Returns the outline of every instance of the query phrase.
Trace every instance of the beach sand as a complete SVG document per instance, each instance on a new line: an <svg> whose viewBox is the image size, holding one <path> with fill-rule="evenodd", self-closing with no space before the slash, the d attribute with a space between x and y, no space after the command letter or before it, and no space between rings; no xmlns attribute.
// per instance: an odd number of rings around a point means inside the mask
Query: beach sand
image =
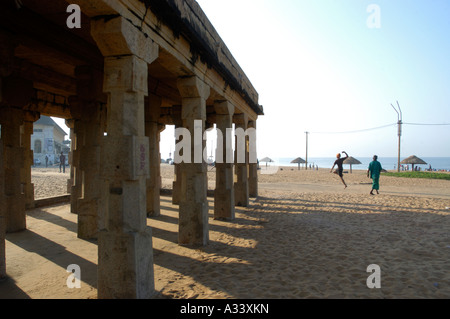
<svg viewBox="0 0 450 319"><path fill-rule="evenodd" d="M265 175L265 168L259 172L259 198L251 200L249 208L236 207L236 219L230 222L213 220L213 198L209 198L209 214L210 243L205 247L185 247L177 245L178 217L177 206L171 205L171 197L161 197L162 216L148 219L148 225L152 226L156 298L250 298L288 299L307 298L450 298L450 273L447 268L450 257L450 182L441 180L416 180L382 176L380 195L369 196L371 185L365 171L353 170L353 174L343 175L349 187L345 189L337 176L324 169L309 171L285 168L272 175ZM96 298L97 260L97 241L87 241L76 238L77 216L70 213L70 206L65 204L28 211L26 231L7 235L6 246L8 280L0 284L0 298ZM59 169L32 169L36 198L65 194L68 173L62 174ZM66 284L69 273L65 269L72 264L80 265L82 285L80 289L69 289ZM368 265L377 264L381 270L381 289L369 289L366 282L371 273L367 272ZM173 177L173 166L162 165L162 188L171 188ZM209 189L214 189L215 171L208 168Z"/></svg>

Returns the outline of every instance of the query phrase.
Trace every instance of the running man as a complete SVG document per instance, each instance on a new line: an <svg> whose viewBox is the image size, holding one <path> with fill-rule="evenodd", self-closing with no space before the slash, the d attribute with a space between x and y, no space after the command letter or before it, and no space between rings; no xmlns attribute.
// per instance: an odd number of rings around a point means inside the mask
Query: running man
<svg viewBox="0 0 450 319"><path fill-rule="evenodd" d="M339 153L336 155L337 159L334 163L332 169L331 167L330 173L332 173L335 166L337 166L337 169L333 172L338 175L339 175L340 178L345 187L343 188L347 188L347 184L345 182L343 178L343 162L349 157L348 155L345 151L341 152L347 156L345 157L341 157L341 154Z"/></svg>
<svg viewBox="0 0 450 319"><path fill-rule="evenodd" d="M382 168L381 163L377 161L378 157L379 156L375 155L373 156L373 160L369 165L369 167L367 173L367 177L371 178L373 180L372 189L370 193L370 195L374 195L373 191L376 190L377 194L379 194L379 179Z"/></svg>

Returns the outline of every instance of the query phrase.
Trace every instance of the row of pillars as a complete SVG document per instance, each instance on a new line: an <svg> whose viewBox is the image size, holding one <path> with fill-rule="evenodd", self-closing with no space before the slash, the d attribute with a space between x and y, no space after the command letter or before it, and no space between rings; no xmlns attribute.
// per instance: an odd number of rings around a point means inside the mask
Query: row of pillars
<svg viewBox="0 0 450 319"><path fill-rule="evenodd" d="M73 119L66 121L71 129L73 143L71 181L71 210L78 214L78 235L82 238L98 238L98 298L150 298L154 292L152 237L151 228L147 226L147 215L159 215L160 173L159 136L164 127L158 123L161 100L148 94L148 65L158 58L158 46L121 16L107 21L99 19L92 22L92 34L105 58L103 73L87 68L77 68L77 96L71 99ZM25 124L22 110L1 108L0 169L0 225L6 229L0 229L0 276L6 276L4 247L6 231L25 230L25 194L32 193L30 162L23 159L31 154L28 135L21 135L16 132L32 132L32 125ZM207 162L196 163L192 157L190 163L176 164L176 179L173 192L173 201L179 204L179 245L206 245L209 240L207 189ZM257 196L257 166L248 162L248 140L246 144L246 163L217 163L215 201L215 218L234 219L235 205L248 206L249 196ZM206 105L211 89L203 80L196 76L178 78L178 88L182 98L181 125L191 132L192 154L194 158L194 133L196 121L201 120L203 133L206 125ZM249 122L246 115L233 116L234 108L228 101L217 101L215 105L217 116L217 126L223 133L234 124L246 130L249 126L255 126L255 122ZM101 101L105 99L106 94L106 111ZM233 167L237 177L234 183Z"/></svg>
<svg viewBox="0 0 450 319"><path fill-rule="evenodd" d="M71 212L78 215L78 237L85 239L97 238L102 196L100 170L105 163L101 162L101 146L106 128L106 109L102 103L102 92L93 90L102 80L94 69L84 68L77 68L79 83L77 96L70 99L74 118L65 122L71 129L72 150L69 155L71 164L71 177L68 182L68 190L71 194ZM206 163L192 164L175 164L175 173L176 179L173 184L172 203L178 205L187 212L179 214L186 220L180 220L180 244L206 244L208 239L206 226L203 234L195 235L188 229L194 214L200 213L202 224L207 224L207 172ZM214 205L214 219L233 220L235 216L235 206L247 207L250 197L257 197L257 163L248 163L248 140L246 140L246 162L233 164L234 159L224 159L216 163L216 185ZM145 134L149 143L149 176L146 181L146 211L148 217L160 215L160 193L161 185L159 141L161 132L165 129L165 125L159 123L162 101L160 97L150 94L145 100ZM248 127L255 128L255 121L249 121L245 114L234 115L234 107L228 101L217 101L215 105L217 128L221 131L231 135L232 123L246 131ZM183 122L187 129L193 132L194 121L202 120L204 129L206 114L187 112L185 102L182 107L184 116ZM192 86L206 86L195 77L179 79L180 92L187 87L192 91ZM227 154L231 145L226 145L223 140L231 141L231 136L218 135L218 145L223 148L222 154ZM193 103L200 103L202 111L206 113L206 100L209 95L209 88L206 88L203 98L199 97ZM129 147L122 145L125 153L129 152ZM236 173L236 183L234 176L233 167ZM181 183L184 178L186 183ZM192 199L197 200L193 204Z"/></svg>

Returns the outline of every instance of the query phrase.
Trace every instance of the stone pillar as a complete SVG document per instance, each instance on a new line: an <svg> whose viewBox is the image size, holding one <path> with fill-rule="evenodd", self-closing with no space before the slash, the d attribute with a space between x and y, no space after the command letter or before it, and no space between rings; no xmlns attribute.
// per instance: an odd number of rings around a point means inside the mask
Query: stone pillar
<svg viewBox="0 0 450 319"><path fill-rule="evenodd" d="M182 176L180 164L174 163L174 180L172 186L172 204L177 205L179 205L180 201L181 191L181 176ZM176 130L182 127L182 124L178 125L175 125L175 132L177 131ZM176 144L180 142L180 140L178 140L175 136L175 142ZM174 162L175 162L175 155L173 156ZM175 154L175 150L174 153Z"/></svg>
<svg viewBox="0 0 450 319"><path fill-rule="evenodd" d="M234 106L228 101L215 102L214 106L216 113L217 136L216 169L216 186L214 194L214 218L217 219L233 220L235 217L234 181L233 167L232 132L232 123L234 110Z"/></svg>
<svg viewBox="0 0 450 319"><path fill-rule="evenodd" d="M77 107L71 110L72 115L77 119L76 123L77 129L77 159L78 181L79 183L81 178L81 189L77 189L78 201L76 205L78 217L78 237L84 239L92 239L97 238L98 228L98 219L99 203L101 194L100 167L100 155L101 141L103 137L102 108L101 101L103 97L102 86L102 73L99 71L87 66L81 66L76 68L75 73L77 80Z"/></svg>
<svg viewBox="0 0 450 319"><path fill-rule="evenodd" d="M80 150L82 147L83 136L84 132L82 128L82 123L80 119L72 119L65 122L70 129L71 137L71 154L69 157L71 160L71 176L72 182L70 186L70 192L71 196L70 200L71 212L73 214L78 214L78 201L81 196L82 188L82 172L80 168ZM70 97L70 104L72 109L79 107L79 101L78 97Z"/></svg>
<svg viewBox="0 0 450 319"><path fill-rule="evenodd" d="M11 34L0 32L0 282L6 278L6 254L5 249L6 227L7 219L6 221L7 204L5 192L5 184L6 178L5 174L6 170L5 157L5 147L4 143L5 127L2 119L3 114L6 110L2 110L2 105L4 101L3 82L4 82L3 78L8 76L13 72L14 51L13 38Z"/></svg>
<svg viewBox="0 0 450 319"><path fill-rule="evenodd" d="M66 119L65 122L66 126L70 129L69 136L71 142L70 145L70 150L68 156L68 162L70 166L70 176L68 180L67 181L67 192L68 194L72 194L72 188L74 184L75 180L75 169L73 163L74 163L73 158L73 153L76 143L76 136L74 132L74 120L72 119Z"/></svg>
<svg viewBox="0 0 450 319"><path fill-rule="evenodd" d="M5 176L4 175L4 153L3 151L2 128L0 124L0 281L6 277L6 258L5 249L6 227L6 211L4 187Z"/></svg>
<svg viewBox="0 0 450 319"><path fill-rule="evenodd" d="M147 216L160 216L160 200L161 178L161 172L160 165L161 167L160 144L160 134L165 128L165 126L158 123L161 111L161 98L150 93L145 112L146 123L145 121L145 130L146 134L149 138L149 167L150 177L147 181Z"/></svg>
<svg viewBox="0 0 450 319"><path fill-rule="evenodd" d="M23 123L23 112L21 109L0 107L0 124L2 127L2 133L4 160L4 164L5 168L4 173L4 178L5 182L4 187L6 208L6 232L15 232L27 229L26 228L25 196L21 179L21 173L24 163L24 151L21 145L21 126Z"/></svg>
<svg viewBox="0 0 450 319"><path fill-rule="evenodd" d="M150 298L154 292L152 237L151 228L147 227L146 200L146 181L149 175L148 170L149 146L148 139L145 135L145 107L144 98L147 94L148 65L158 57L158 46L122 16L109 19L100 19L92 22L92 34L105 58L104 73L104 91L108 94L107 115L107 135L103 139L101 158L102 164L101 176L104 181L102 192L102 211L106 215L100 218L100 229L98 237L98 298Z"/></svg>
<svg viewBox="0 0 450 319"><path fill-rule="evenodd" d="M207 189L207 164L203 159L203 152L205 145L203 138L203 134L205 130L206 112L206 101L210 94L210 88L202 81L197 77L190 77L178 79L178 86L182 99L182 115L183 127L190 132L190 136L183 136L183 138L190 138L191 156L190 161L183 162L180 164L181 175L181 186L179 210L179 245L206 245L209 240ZM195 131L201 136L194 136ZM201 125L195 128L196 123ZM183 153L183 157L186 158L186 153ZM180 178L177 174L177 179Z"/></svg>
<svg viewBox="0 0 450 319"><path fill-rule="evenodd" d="M22 108L30 103L34 92L32 82L25 79L11 75L1 79L0 94L0 124L2 128L3 149L4 155L5 178L4 185L6 212L6 232L14 232L26 229L26 223L25 204L26 202L22 180L24 170L24 149L22 148L21 131L23 131L24 115ZM0 65L0 75L5 72L3 65ZM0 57L4 54L0 51ZM4 44L0 42L0 46ZM27 169L31 170L31 166Z"/></svg>
<svg viewBox="0 0 450 319"><path fill-rule="evenodd" d="M23 150L23 157L24 161L23 166L21 170L21 179L23 191L25 195L25 205L26 209L30 209L34 208L34 184L32 183L31 172L31 168L34 163L34 159L33 152L31 149L31 136L33 133L33 123L39 119L39 114L28 112L24 112L24 120L23 124L21 128L21 146Z"/></svg>
<svg viewBox="0 0 450 319"><path fill-rule="evenodd" d="M249 161L249 196L254 198L258 197L258 171L257 162L253 161ZM254 152L254 159L257 159L256 148L256 131L254 135L255 137L253 141L249 141L249 147L251 146L251 148L249 148L249 154L250 153ZM256 130L256 121L249 121L249 126L248 124L249 129L253 129ZM254 145L250 145L253 143Z"/></svg>
<svg viewBox="0 0 450 319"><path fill-rule="evenodd" d="M247 207L249 203L249 194L248 171L248 141L247 136L243 136L239 137L237 132L236 134L235 169L236 176L235 191L235 202L236 206ZM245 114L239 114L234 116L235 126L235 130L241 129L246 133L248 126L248 116ZM243 138L244 146L242 150L238 147L238 138ZM239 160L239 156L242 151L244 152L243 160Z"/></svg>

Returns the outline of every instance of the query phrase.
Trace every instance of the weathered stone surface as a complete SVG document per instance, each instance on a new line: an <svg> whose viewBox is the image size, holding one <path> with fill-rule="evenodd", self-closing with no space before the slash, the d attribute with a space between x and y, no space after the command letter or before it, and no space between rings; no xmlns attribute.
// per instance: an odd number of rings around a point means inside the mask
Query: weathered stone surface
<svg viewBox="0 0 450 319"><path fill-rule="evenodd" d="M148 64L152 63L158 56L159 48L153 40L146 36L127 20L120 16L115 18L93 21L91 27L91 32L104 56L113 56L132 55L138 57Z"/></svg>
<svg viewBox="0 0 450 319"><path fill-rule="evenodd" d="M105 57L104 76L104 92L108 94L107 117L107 136L103 137L101 156L102 168L101 215L99 219L100 230L99 235L99 266L98 289L100 298L149 298L154 292L153 266L151 230L146 223L146 183L149 173L149 146L148 139L145 135L145 109L144 98L148 91L148 64L157 59L157 51L149 49L150 43L137 28L131 27L122 17L115 21L97 20L91 32Z"/></svg>
<svg viewBox="0 0 450 319"><path fill-rule="evenodd" d="M258 166L257 162L251 162L249 160L249 196L254 198L258 197ZM249 123L248 127L256 130L256 121L249 121ZM251 153L253 152L255 156L253 157L257 158L256 154L256 137L253 143L255 143L254 147L255 147L254 149L250 149L249 152Z"/></svg>
<svg viewBox="0 0 450 319"><path fill-rule="evenodd" d="M152 297L154 292L152 237L151 228L147 228L141 232L127 232L119 233L102 230L99 234L99 258L102 262L98 265L98 297L101 299L147 299Z"/></svg>
<svg viewBox="0 0 450 319"><path fill-rule="evenodd" d="M78 214L78 200L81 196L82 182L83 178L82 171L80 167L80 150L82 147L82 143L84 139L84 133L83 124L80 119L73 119L73 129L70 130L73 131L72 140L72 146L71 155L72 159L71 168L71 176L73 170L73 180L70 193L71 195L71 213ZM79 107L78 99L72 99L71 102L76 103Z"/></svg>
<svg viewBox="0 0 450 319"><path fill-rule="evenodd" d="M21 78L20 78L13 75L2 79L2 85L0 89L2 91L1 96L1 104L11 107L16 107L21 108L29 104L34 94L33 85L31 81Z"/></svg>
<svg viewBox="0 0 450 319"><path fill-rule="evenodd" d="M180 174L177 174L177 180L181 177L180 199L179 210L180 208L179 223L179 244L184 245L206 245L209 240L207 189L207 165L202 157L198 163L195 157L195 145L194 133L196 122L200 121L202 123L201 132L202 136L205 129L206 111L206 100L209 96L210 92L210 88L203 82L199 78L183 78L178 80L178 85L182 99L182 113L183 127L190 131L191 145L191 159L190 163L180 163ZM203 150L206 142L202 140L202 144L196 146Z"/></svg>
<svg viewBox="0 0 450 319"><path fill-rule="evenodd" d="M174 168L174 173L175 179L173 183L172 184L172 204L177 205L179 205L180 201L181 191L181 179L182 173L180 164L175 163Z"/></svg>
<svg viewBox="0 0 450 319"><path fill-rule="evenodd" d="M6 202L4 192L4 183L5 179L4 172L4 163L3 146L3 142L1 138L2 134L0 127L0 280L6 277L6 263L5 248L6 226Z"/></svg>
<svg viewBox="0 0 450 319"><path fill-rule="evenodd" d="M235 171L237 180L234 186L235 188L235 202L236 206L247 207L249 204L249 194L248 171L248 148L247 137L243 144L243 149L239 149L239 143L236 143L235 166ZM239 128L246 131L248 127L248 117L244 114L234 115L235 127L237 129ZM242 156L241 152L244 152L244 161L240 161L239 157Z"/></svg>
<svg viewBox="0 0 450 319"><path fill-rule="evenodd" d="M99 209L98 204L101 192L100 177L100 170L101 164L100 160L101 148L101 144L103 136L103 121L104 121L101 103L98 100L102 98L102 94L98 93L99 88L98 84L93 87L85 85L85 81L90 84L95 76L96 72L89 73L89 69L83 68L77 71L77 87L78 97L72 99L77 111L72 114L76 117L72 120L74 129L71 129L71 132L75 149L71 153L71 175L73 179L71 190L72 197L71 201L72 213L78 214L78 237L84 239L92 239L96 238L98 231L97 218Z"/></svg>
<svg viewBox="0 0 450 319"><path fill-rule="evenodd" d="M220 219L233 220L235 217L235 209L233 163L231 137L232 120L234 111L234 106L230 103L226 101L221 101L214 104L215 109L217 114L216 119L218 132L217 143L216 166L216 188L214 194L214 219Z"/></svg>
<svg viewBox="0 0 450 319"><path fill-rule="evenodd" d="M146 134L149 138L149 177L147 180L147 216L160 216L160 199L161 179L160 166L161 160L159 144L160 142L160 133L166 127L163 125L161 125L156 122L146 122Z"/></svg>
<svg viewBox="0 0 450 319"><path fill-rule="evenodd" d="M21 146L21 126L23 123L23 111L19 109L0 107L0 123L2 127L3 152L4 160L4 183L6 228L6 232L16 232L26 229L25 198L22 189L21 173L24 163L24 150Z"/></svg>
<svg viewBox="0 0 450 319"><path fill-rule="evenodd" d="M33 133L33 122L29 121L24 121L21 130L21 146L24 152L23 157L24 162L21 171L21 177L20 177L24 194L25 194L25 201L26 209L30 209L34 207L34 186L31 182L31 168L33 164L33 152L31 149L31 136Z"/></svg>
<svg viewBox="0 0 450 319"><path fill-rule="evenodd" d="M160 216L160 198L161 180L160 165L161 161L160 150L160 134L165 128L165 126L158 123L161 113L162 98L153 94L149 94L145 108L145 134L149 139L149 177L147 180L147 216Z"/></svg>

